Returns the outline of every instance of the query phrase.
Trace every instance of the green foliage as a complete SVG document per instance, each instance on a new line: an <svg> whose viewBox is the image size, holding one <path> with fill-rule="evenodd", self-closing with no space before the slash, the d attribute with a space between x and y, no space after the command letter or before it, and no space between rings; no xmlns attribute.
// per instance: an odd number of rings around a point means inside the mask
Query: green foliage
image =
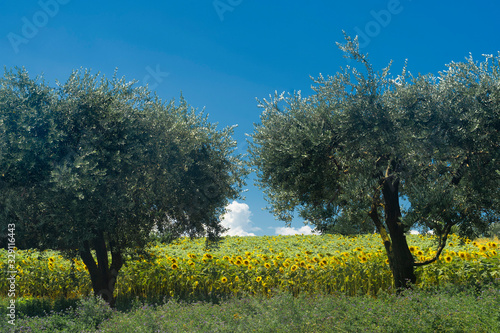
<svg viewBox="0 0 500 333"><path fill-rule="evenodd" d="M0 227L4 233L9 223L16 223L17 247L82 249L84 243L104 234L107 242L112 240L115 250L144 246L154 225L173 235L188 234L193 236L208 235L214 238L223 231L219 218L229 200L237 197L245 172L234 152L235 142L231 138L232 128L217 130L216 125L209 123L206 116L190 107L182 97L177 105L172 101L165 103L145 89L115 76L111 79L84 71L74 71L66 83L51 89L41 78L30 79L26 70L7 71L0 83Z"/></svg>
<svg viewBox="0 0 500 333"><path fill-rule="evenodd" d="M346 45L339 45L346 55L362 65L362 69L348 67L332 76L315 78L314 95L304 98L297 92L286 97L281 93L259 102L262 109L261 123L256 126L250 151L252 164L257 168L259 186L264 190L276 216L289 222L295 210L299 210L300 215L324 232L349 223L359 229L375 206L384 221L387 213L381 191L383 184L397 184L397 195L410 201L411 207L401 219L405 230L413 226L435 229L438 235L443 233L446 225L459 225L462 234L471 235L483 232L489 224L499 220L500 178L498 172L500 157L500 56L486 56L485 61L478 63L470 57L466 62L448 64L447 70L435 75L413 76L405 66L398 77L390 76L390 65L378 73L373 69L365 55L360 53L357 39L346 38Z"/></svg>
<svg viewBox="0 0 500 333"><path fill-rule="evenodd" d="M75 309L72 314L76 319L86 327L93 328L97 328L103 322L111 317L113 313L113 311L105 301L101 298L92 297L88 297L83 299L79 300Z"/></svg>
<svg viewBox="0 0 500 333"><path fill-rule="evenodd" d="M280 293L273 297L245 297L228 300L220 304L200 303L189 304L173 301L159 305L141 304L126 312L113 311L109 319L100 322L99 331L114 332L246 332L358 332L364 331L375 332L494 332L500 331L500 317L498 311L500 300L498 286L491 285L486 287L480 292L448 286L442 288L416 291L408 291L398 296L389 293L383 294L376 298L364 296L327 295L317 294L294 297L289 293ZM95 332L98 331L86 325L71 311L64 313L54 313L42 318L27 318L16 322L17 332L33 331L40 332ZM0 328L7 332L8 326L4 320L0 324Z"/></svg>

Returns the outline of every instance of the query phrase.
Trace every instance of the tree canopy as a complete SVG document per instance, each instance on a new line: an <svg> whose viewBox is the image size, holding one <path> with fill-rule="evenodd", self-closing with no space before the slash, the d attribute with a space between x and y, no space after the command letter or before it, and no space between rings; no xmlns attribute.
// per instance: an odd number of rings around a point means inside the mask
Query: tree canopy
<svg viewBox="0 0 500 333"><path fill-rule="evenodd" d="M358 40L346 36L346 43L338 45L345 55L361 65L360 69L346 67L335 75L315 79L314 94L303 99L299 91L285 97L277 94L260 102L263 112L253 134L250 151L252 163L258 171L258 185L264 190L276 216L286 221L290 220L295 210L299 209L300 215L323 232L334 229L336 225L354 225L360 228L371 221L384 242L394 276L396 287L406 286L408 280L415 283L414 266L430 263L438 257L445 245L447 236L452 226L457 225L464 235L484 230L491 223L499 220L500 178L498 172L500 157L500 56L487 56L483 62L478 63L471 57L464 62L450 64L436 76L431 74L414 76L405 67L397 77L390 76L390 65L379 72L374 70L366 54L360 53ZM414 227L433 229L440 238L436 257L426 262L415 262L406 243L405 232ZM411 204L406 212L400 202L403 198Z"/></svg>
<svg viewBox="0 0 500 333"><path fill-rule="evenodd" d="M100 294L112 302L114 282L128 250L144 247L154 227L173 235L208 236L208 240L216 240L224 230L220 223L220 217L229 201L238 197L245 171L238 156L233 153L237 143L231 138L233 127L219 130L207 120L207 116L191 108L182 97L177 105L174 100L165 103L145 88L115 76L111 79L82 70L73 72L66 83L51 88L41 78L31 79L25 69L8 70L0 81L0 227L5 230L8 224L15 223L18 243L18 247L71 250L80 255L88 268L95 293ZM112 255L108 263L108 252Z"/></svg>

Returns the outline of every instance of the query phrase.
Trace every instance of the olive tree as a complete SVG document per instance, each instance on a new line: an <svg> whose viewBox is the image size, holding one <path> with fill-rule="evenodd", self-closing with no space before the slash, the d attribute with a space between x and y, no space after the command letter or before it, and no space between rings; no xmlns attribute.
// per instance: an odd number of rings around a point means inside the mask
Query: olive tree
<svg viewBox="0 0 500 333"><path fill-rule="evenodd" d="M8 224L15 224L18 246L40 249L59 249L77 253L88 268L94 292L113 304L113 291L118 273L126 258L125 254L146 245L151 231L156 228L174 235L207 236L207 240L216 240L224 230L219 219L230 200L238 197L245 171L238 156L234 154L236 143L231 137L233 127L219 130L207 120L207 116L191 108L181 96L179 104L172 101L165 103L145 88L115 76L111 79L82 70L73 72L66 83L50 88L41 78L31 79L25 69L6 71L0 85L0 227L5 230Z"/></svg>
<svg viewBox="0 0 500 333"><path fill-rule="evenodd" d="M444 247L452 226L456 225L464 235L485 231L488 225L499 219L500 178L498 172L500 157L500 56L487 56L481 64L470 58L465 62L448 64L448 69L436 75L411 75L405 66L398 77L390 76L390 66L380 71L374 70L365 54L360 53L357 38L346 37L346 44L338 44L345 55L360 64L360 69L347 67L331 77L315 79L314 94L304 99L298 91L286 97L276 94L260 102L262 108L261 123L256 125L250 148L251 161L258 171L258 185L263 188L276 216L286 221L290 220L295 210L299 209L300 215L320 230L336 224L373 224L383 241L396 288L403 288L416 281L414 267L431 263L438 259ZM438 237L436 256L428 260L418 262L410 253L405 234L412 228L433 229ZM401 204L402 200L410 202L406 212Z"/></svg>

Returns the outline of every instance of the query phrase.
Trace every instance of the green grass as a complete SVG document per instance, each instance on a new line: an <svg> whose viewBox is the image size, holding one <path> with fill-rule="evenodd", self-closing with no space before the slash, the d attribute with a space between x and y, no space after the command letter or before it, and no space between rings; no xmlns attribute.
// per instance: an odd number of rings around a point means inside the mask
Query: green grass
<svg viewBox="0 0 500 333"><path fill-rule="evenodd" d="M26 301L20 306L14 329L4 320L0 324L0 332L77 332L267 332L478 332L500 332L500 287L496 284L470 289L454 286L436 289L407 291L400 295L381 293L376 297L335 295L312 295L302 294L297 298L283 292L271 298L259 296L228 299L217 304L202 302L188 303L170 300L166 303L156 304L137 301L122 301L115 310L111 310L100 300L89 298L70 303L39 303L35 305L45 309L46 315L29 316L25 314L33 310ZM3 319L5 312L7 299L2 299L0 303Z"/></svg>

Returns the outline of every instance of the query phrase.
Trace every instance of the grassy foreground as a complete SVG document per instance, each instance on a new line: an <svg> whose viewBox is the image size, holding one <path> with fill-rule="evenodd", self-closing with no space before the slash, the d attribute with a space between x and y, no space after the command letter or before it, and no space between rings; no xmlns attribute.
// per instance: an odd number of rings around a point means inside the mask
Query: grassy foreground
<svg viewBox="0 0 500 333"><path fill-rule="evenodd" d="M466 289L452 286L422 290L408 291L399 296L388 293L381 293L375 297L364 295L360 296L305 294L294 297L289 293L280 293L272 297L258 296L234 298L216 304L200 302L189 304L171 300L165 303L153 305L135 301L119 305L122 309L111 310L100 299L86 298L78 301L76 305L61 311L52 311L45 315L30 317L22 313L35 310L27 304L19 308L15 326L9 325L5 319L0 323L1 332L207 332L410 332L500 332L500 291L499 284L485 286L480 289ZM6 299L2 299L1 309L6 309ZM48 304L37 303L42 306Z"/></svg>

